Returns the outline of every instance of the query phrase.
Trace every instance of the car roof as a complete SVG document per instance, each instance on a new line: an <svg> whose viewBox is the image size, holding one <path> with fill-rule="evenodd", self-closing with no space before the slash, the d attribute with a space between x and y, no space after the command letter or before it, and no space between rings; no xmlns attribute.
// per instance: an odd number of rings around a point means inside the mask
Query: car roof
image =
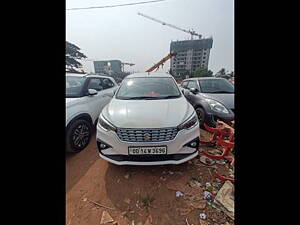
<svg viewBox="0 0 300 225"><path fill-rule="evenodd" d="M109 76L103 75L93 74L89 74L83 73L85 74L71 73L66 73L66 76L71 76L82 77L97 78L101 77L102 78L112 78Z"/></svg>
<svg viewBox="0 0 300 225"><path fill-rule="evenodd" d="M173 79L173 76L169 74L165 73L151 72L144 72L142 73L137 73L131 74L125 77L128 78L144 77L172 77Z"/></svg>

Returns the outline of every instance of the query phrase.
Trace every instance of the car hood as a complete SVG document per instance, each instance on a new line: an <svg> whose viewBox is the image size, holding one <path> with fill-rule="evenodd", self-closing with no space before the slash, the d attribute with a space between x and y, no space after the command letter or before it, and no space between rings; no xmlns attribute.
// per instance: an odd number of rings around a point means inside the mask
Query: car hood
<svg viewBox="0 0 300 225"><path fill-rule="evenodd" d="M212 99L217 101L223 104L226 108L230 109L234 109L234 92L233 94L227 93L222 94L222 93L215 94L209 93L200 93L199 95L203 97Z"/></svg>
<svg viewBox="0 0 300 225"><path fill-rule="evenodd" d="M113 98L109 104L103 109L102 113L104 117L117 127L122 128L154 128L173 127L177 126L186 120L194 111L193 107L190 105L184 97L181 97L177 99L151 100L121 100Z"/></svg>

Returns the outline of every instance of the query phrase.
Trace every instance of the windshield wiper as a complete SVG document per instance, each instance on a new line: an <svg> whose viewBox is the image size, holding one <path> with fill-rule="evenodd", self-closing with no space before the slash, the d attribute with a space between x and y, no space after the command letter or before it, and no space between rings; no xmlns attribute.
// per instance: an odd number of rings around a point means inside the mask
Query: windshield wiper
<svg viewBox="0 0 300 225"><path fill-rule="evenodd" d="M162 96L157 98L159 99L163 99L176 98L181 97L177 95L169 95L167 96Z"/></svg>
<svg viewBox="0 0 300 225"><path fill-rule="evenodd" d="M235 92L225 91L215 91L211 92L205 92L208 93L233 93Z"/></svg>
<svg viewBox="0 0 300 225"><path fill-rule="evenodd" d="M147 99L145 100L152 99L158 99L158 97L148 96L138 96L136 97L120 97L121 99L128 100L134 100Z"/></svg>

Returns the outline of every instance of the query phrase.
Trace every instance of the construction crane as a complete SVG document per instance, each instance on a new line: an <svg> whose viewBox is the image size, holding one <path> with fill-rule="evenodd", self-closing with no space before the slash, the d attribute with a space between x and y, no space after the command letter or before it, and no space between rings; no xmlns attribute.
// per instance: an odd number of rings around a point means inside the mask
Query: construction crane
<svg viewBox="0 0 300 225"><path fill-rule="evenodd" d="M175 29L180 30L187 33L191 34L191 40L193 40L193 36L198 36L200 40L202 37L203 36L199 34L192 30L188 30L180 28L174 25L170 24L167 23L154 18L146 15L139 12L138 11L138 15L142 16L149 19L162 24L163 25L165 25L171 27Z"/></svg>
<svg viewBox="0 0 300 225"><path fill-rule="evenodd" d="M172 52L169 54L153 66L148 69L148 70L145 71L147 72L151 72L155 69L158 69L160 65L163 65L166 61L174 56L176 56L176 52Z"/></svg>

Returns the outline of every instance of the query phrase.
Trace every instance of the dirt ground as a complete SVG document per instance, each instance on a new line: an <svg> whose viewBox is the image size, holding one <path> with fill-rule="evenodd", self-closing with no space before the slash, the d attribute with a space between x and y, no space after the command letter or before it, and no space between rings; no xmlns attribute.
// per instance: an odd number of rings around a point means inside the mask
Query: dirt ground
<svg viewBox="0 0 300 225"><path fill-rule="evenodd" d="M179 165L153 166L117 166L109 163L99 157L94 134L90 143L86 149L77 154L66 154L66 225L96 225L100 224L103 211L108 212L111 217L121 225L142 225L146 224L159 225L186 225L188 220L188 225L209 224L217 225L226 224L233 224L233 220L223 213L216 210L206 203L202 196L205 189L206 181L216 186L216 190L220 189L223 183L217 180L213 176L213 169L217 167L219 172L224 175L228 175L228 168L224 165L215 164L212 166L208 166L200 162L198 157L186 163ZM205 213L208 217L199 224L199 213ZM185 195L181 197L176 197L176 191L181 191ZM204 139L209 138L205 131L200 130ZM190 185L196 181L201 186L191 187ZM199 200L203 203L201 207L194 206ZM102 206L96 205L95 203L101 204Z"/></svg>

